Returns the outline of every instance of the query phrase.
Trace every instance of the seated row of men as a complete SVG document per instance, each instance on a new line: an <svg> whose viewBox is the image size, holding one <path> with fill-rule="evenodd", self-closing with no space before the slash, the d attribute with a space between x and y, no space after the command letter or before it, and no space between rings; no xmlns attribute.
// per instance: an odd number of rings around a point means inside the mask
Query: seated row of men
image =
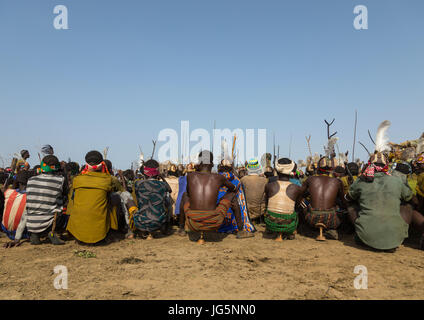
<svg viewBox="0 0 424 320"><path fill-rule="evenodd" d="M28 168L19 171L10 189L6 181L3 191L5 200L2 221L2 229L13 241L7 243L6 247L19 246L26 237L36 246L45 235L55 245L64 243L63 239L71 237L82 243L93 244L108 241L113 238L114 230L126 233L127 238L133 238L139 235L151 239L154 232L169 233L173 222L179 226L178 234L185 235L187 231L203 232L214 231L237 234L237 238L252 237L256 231L254 220L264 220L267 233L276 233L276 240L281 241L283 237L294 240L300 221L321 230L317 240L328 238L339 239L338 230L341 224L350 225L355 231L355 237L358 243L379 250L394 251L408 236L409 225L413 224L419 231L424 232L423 202L421 194L415 195L408 184L398 176L388 174L387 157L381 153L375 153L359 176L349 174L348 187L336 177L329 158L320 158L315 174L308 177L301 184L296 175L296 165L292 160L285 158L278 159L274 164L276 175L265 175L263 168L255 158L246 165L247 175L239 179L231 162L225 160L219 165L218 173L213 173L213 154L208 151L201 151L198 165L186 168L185 174L175 166L168 171L167 178L160 173L158 162L152 159L145 162L140 169L141 174L136 180L134 174L118 173L119 179L113 174L111 162L104 159L101 153L91 150L85 157L86 165L80 170L74 165L62 165L54 155L50 154L43 158L37 172ZM418 160L420 177L416 189L421 191L424 172L424 163L422 155Z"/></svg>

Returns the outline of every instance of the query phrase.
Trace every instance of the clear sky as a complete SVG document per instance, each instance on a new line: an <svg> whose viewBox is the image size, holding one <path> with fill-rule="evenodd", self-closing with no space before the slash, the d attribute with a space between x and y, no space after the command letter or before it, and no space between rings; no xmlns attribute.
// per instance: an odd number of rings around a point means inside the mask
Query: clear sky
<svg viewBox="0 0 424 320"><path fill-rule="evenodd" d="M281 155L287 155L292 134L292 158L296 160L307 157L306 135L312 134L312 151L322 153L326 138L326 128L323 120L335 118L334 130L338 131L340 151L352 150L355 108L358 110L358 140L371 147L367 129L375 133L380 122L387 119L393 122L389 132L392 142L418 138L423 131L424 69L424 1L420 0L260 0L101 0L19 0L0 0L0 92L1 126L0 154L4 160L25 147L31 152L30 164L38 164L37 150L44 144L51 144L61 160L71 159L83 163L85 153L92 149L102 150L110 146L109 156L115 166L125 169L138 157L139 144L146 155L152 152L152 139L156 139L161 129L168 128L179 130L181 120L189 120L191 129L199 128L212 129L214 119L218 128L266 128L268 132L268 151L272 151L272 134L274 130ZM53 26L55 5L65 5L68 9L69 30L56 30ZM368 30L355 31L353 10L356 5L366 5L368 9ZM356 157L367 158L364 149L356 144Z"/></svg>

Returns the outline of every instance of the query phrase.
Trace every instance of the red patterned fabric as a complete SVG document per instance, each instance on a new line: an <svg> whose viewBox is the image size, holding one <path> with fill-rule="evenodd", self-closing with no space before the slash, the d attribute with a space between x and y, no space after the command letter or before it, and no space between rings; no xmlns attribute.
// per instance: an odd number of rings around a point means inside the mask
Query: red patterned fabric
<svg viewBox="0 0 424 320"><path fill-rule="evenodd" d="M154 168L144 167L144 174L145 174L150 177L158 176L159 175L159 171L158 168Z"/></svg>
<svg viewBox="0 0 424 320"><path fill-rule="evenodd" d="M103 160L100 164L91 166L92 165L86 164L84 169L83 169L81 173L84 174L85 174L88 172L96 172L100 171L104 173L109 173L109 172L106 165L104 161Z"/></svg>
<svg viewBox="0 0 424 320"><path fill-rule="evenodd" d="M374 164L372 164L368 163L368 166L363 173L364 176L369 177L374 177L375 172L383 172L387 175L389 175L391 174L387 171L389 170L388 165L386 165L383 167L377 166Z"/></svg>

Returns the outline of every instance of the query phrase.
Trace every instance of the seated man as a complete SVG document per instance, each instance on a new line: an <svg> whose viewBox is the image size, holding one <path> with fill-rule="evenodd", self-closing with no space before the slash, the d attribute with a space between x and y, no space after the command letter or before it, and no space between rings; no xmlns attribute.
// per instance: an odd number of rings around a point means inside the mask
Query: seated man
<svg viewBox="0 0 424 320"><path fill-rule="evenodd" d="M171 210L171 214L174 220L177 217L175 211L175 204L176 204L179 192L179 178L177 169L176 165L172 164L171 165L168 171L168 175L165 179L166 181L169 185L172 190L170 196L172 204Z"/></svg>
<svg viewBox="0 0 424 320"><path fill-rule="evenodd" d="M308 192L310 196L311 206L305 216L305 221L313 227L326 228L326 234L329 238L338 239L338 233L336 229L340 226L341 220L336 211L337 201L338 199L341 204L345 203L344 198L342 182L336 178L330 177L331 169L332 171L331 160L323 156L318 162L317 175L309 176L302 186L302 194L305 196ZM316 240L324 240L323 236L319 236Z"/></svg>
<svg viewBox="0 0 424 320"><path fill-rule="evenodd" d="M417 212L406 206L401 210L402 201L407 202L411 200L413 196L412 190L401 178L388 175L388 159L382 152L376 152L369 160L368 166L360 177L352 184L347 197L348 200L352 200L357 202L359 206L358 213L354 210L349 210L351 220L355 227L356 239L359 243L374 249L393 252L397 249L408 236L408 232L409 224L412 223L422 231L424 224L424 218Z"/></svg>
<svg viewBox="0 0 424 320"><path fill-rule="evenodd" d="M417 157L416 163L416 167L415 172L417 176L415 191L417 199L418 199L418 207L417 205L418 210L424 214L424 152Z"/></svg>
<svg viewBox="0 0 424 320"><path fill-rule="evenodd" d="M240 230L246 231L246 233L238 234L238 237L253 237L256 230L253 224L251 223L246 201L244 188L239 179L235 176L232 162L227 159L223 159L218 167L218 173L225 176L227 180L237 187L238 189L229 209L227 213L228 219L224 220L224 223L218 231L224 233L236 233ZM218 196L218 201L228 192L228 188L224 186L220 188ZM241 216L241 229L239 228L236 216Z"/></svg>
<svg viewBox="0 0 424 320"><path fill-rule="evenodd" d="M152 159L145 162L142 169L145 176L145 180L136 180L134 187L134 191L137 203L137 210L130 210L135 206L127 201L127 206L129 207L130 219L130 225L133 231L138 230L144 233L148 233L148 240L153 239L152 232L160 230L162 233L166 233L170 225L170 215L167 194L173 192L167 182L162 179L159 172L159 163ZM130 234L127 238L133 238L134 236Z"/></svg>
<svg viewBox="0 0 424 320"><path fill-rule="evenodd" d="M41 244L40 237L48 233L48 237L52 244L57 245L65 244L58 237L55 232L55 228L65 228L66 221L62 215L63 208L65 204L64 201L68 192L68 183L64 176L59 173L60 167L59 160L53 155L48 155L42 159L40 167L42 173L32 177L28 180L27 191L26 213L27 219L26 224L27 228L31 235L30 238L31 244L36 245Z"/></svg>
<svg viewBox="0 0 424 320"><path fill-rule="evenodd" d="M18 160L16 164L16 174L20 172L22 170L29 170L30 166L27 160L28 159L30 158L30 154L29 154L28 150L23 150L19 153L21 154L21 159Z"/></svg>
<svg viewBox="0 0 424 320"><path fill-rule="evenodd" d="M112 209L110 203L109 195L114 191L114 182L111 176L108 172L107 166L101 153L97 151L89 151L85 157L87 163L83 169L81 174L74 177L71 191L72 211L70 215L67 230L78 240L84 243L92 244L97 243L105 239L111 228L117 231L118 227L116 217L112 219Z"/></svg>
<svg viewBox="0 0 424 320"><path fill-rule="evenodd" d="M289 239L294 239L298 223L298 216L295 210L295 205L300 203L302 196L302 188L290 181L291 175L295 166L294 162L286 158L281 158L274 164L278 175L278 177L271 177L265 189L267 205L267 212L265 216L265 222L268 231L280 233L276 240L281 242L283 234L288 236Z"/></svg>
<svg viewBox="0 0 424 320"><path fill-rule="evenodd" d="M22 170L17 176L12 189L7 189L4 194L5 198L5 204L1 226L2 230L6 233L7 237L13 241L5 243L4 247L9 248L21 245L21 239L24 238L28 239L29 235L26 229L26 217L25 213L26 199L26 188L28 180L30 177L30 171Z"/></svg>
<svg viewBox="0 0 424 320"><path fill-rule="evenodd" d="M257 159L251 159L248 163L246 168L247 168L248 175L242 177L240 181L244 187L248 211L251 219L256 220L260 223L262 217L264 216L266 208L265 201L265 187L268 183L268 179L263 176L263 170L260 164Z"/></svg>
<svg viewBox="0 0 424 320"><path fill-rule="evenodd" d="M346 171L348 174L340 178L343 184L343 188L344 194L347 194L350 187L357 178L359 173L359 168L356 162L351 162L346 165Z"/></svg>
<svg viewBox="0 0 424 320"><path fill-rule="evenodd" d="M227 213L231 205L231 201L236 196L235 192L239 190L236 186L226 179L224 175L213 173L211 171L213 167L213 154L208 151L202 151L199 155L199 163L198 168L199 172L192 172L187 174L187 191L183 196L181 203L180 216L180 226L185 226L187 231L217 231L223 225L225 220L231 220ZM250 235L243 228L243 222L239 211L234 212L238 228L237 237L242 238ZM227 188L227 191L218 202L219 189L223 187Z"/></svg>

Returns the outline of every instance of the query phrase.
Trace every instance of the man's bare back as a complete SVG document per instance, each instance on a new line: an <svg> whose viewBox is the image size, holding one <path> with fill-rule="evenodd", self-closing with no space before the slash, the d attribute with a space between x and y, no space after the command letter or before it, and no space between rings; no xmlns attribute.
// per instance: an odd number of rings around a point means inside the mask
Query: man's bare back
<svg viewBox="0 0 424 320"><path fill-rule="evenodd" d="M307 179L302 186L303 192L308 192L311 196L311 205L313 209L320 210L327 210L331 209L335 207L337 198L343 201L343 185L341 181L335 178L330 177L326 176L312 176Z"/></svg>
<svg viewBox="0 0 424 320"><path fill-rule="evenodd" d="M194 210L214 210L216 207L219 190L222 186L226 186L229 190L229 194L237 189L237 188L222 175L216 173L204 172L192 172L187 174L187 194L189 198L190 204L190 208ZM234 194L230 194L229 197L235 196Z"/></svg>

